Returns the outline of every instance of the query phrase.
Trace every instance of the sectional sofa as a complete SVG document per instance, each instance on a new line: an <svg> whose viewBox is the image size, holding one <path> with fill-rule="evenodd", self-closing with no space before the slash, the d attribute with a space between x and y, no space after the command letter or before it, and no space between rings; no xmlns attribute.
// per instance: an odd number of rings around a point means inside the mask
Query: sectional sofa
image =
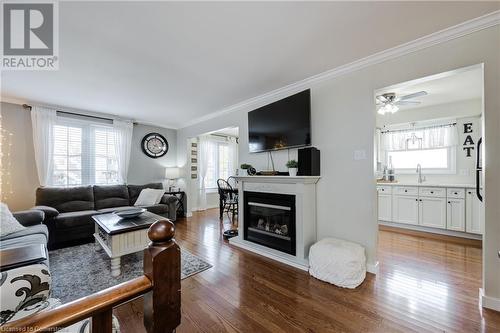
<svg viewBox="0 0 500 333"><path fill-rule="evenodd" d="M127 209L134 205L142 189L148 188L163 189L163 185L160 182L142 185L87 186L59 188L53 187L39 187L36 192L36 205L33 209L43 211L45 217L43 222L49 229L49 240L48 244L49 250L93 241L94 226L93 215L107 213ZM141 206L151 212L168 218L172 221L176 221L176 207L177 197L165 194L159 204L147 206Z"/></svg>

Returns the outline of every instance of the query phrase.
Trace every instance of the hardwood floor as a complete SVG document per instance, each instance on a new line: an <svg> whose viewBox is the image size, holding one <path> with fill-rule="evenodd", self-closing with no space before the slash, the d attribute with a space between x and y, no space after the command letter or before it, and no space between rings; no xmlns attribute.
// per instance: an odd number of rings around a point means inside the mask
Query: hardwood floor
<svg viewBox="0 0 500 333"><path fill-rule="evenodd" d="M369 274L363 284L355 290L342 289L312 278L307 273L233 247L223 240L217 209L196 213L192 218L176 222L176 239L180 246L201 257L212 264L212 268L182 281L182 323L176 332L372 332L500 332L500 313L487 310L481 310L478 305L478 289L481 285L481 249L476 247L423 238L386 231L379 231L379 249L380 273L376 276ZM142 323L142 299L138 299L115 310L120 322L122 333L145 332Z"/></svg>

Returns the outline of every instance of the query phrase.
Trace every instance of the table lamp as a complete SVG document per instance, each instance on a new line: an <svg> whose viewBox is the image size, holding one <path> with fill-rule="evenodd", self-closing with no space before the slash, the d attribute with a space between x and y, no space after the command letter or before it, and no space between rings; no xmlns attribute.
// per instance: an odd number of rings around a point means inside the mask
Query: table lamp
<svg viewBox="0 0 500 333"><path fill-rule="evenodd" d="M167 181L169 193L171 191L172 187L170 183L173 180L180 178L180 169L176 167L169 167L165 168L165 178L169 181Z"/></svg>

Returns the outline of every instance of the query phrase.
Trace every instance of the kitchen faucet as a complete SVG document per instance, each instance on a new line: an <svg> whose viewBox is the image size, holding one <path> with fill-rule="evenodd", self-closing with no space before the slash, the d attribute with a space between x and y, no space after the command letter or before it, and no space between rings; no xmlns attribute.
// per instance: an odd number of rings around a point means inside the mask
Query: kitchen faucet
<svg viewBox="0 0 500 333"><path fill-rule="evenodd" d="M420 164L417 164L417 168L416 171L418 175L418 182L419 184L423 182L424 180L425 182L425 177L426 176L422 177L422 169Z"/></svg>

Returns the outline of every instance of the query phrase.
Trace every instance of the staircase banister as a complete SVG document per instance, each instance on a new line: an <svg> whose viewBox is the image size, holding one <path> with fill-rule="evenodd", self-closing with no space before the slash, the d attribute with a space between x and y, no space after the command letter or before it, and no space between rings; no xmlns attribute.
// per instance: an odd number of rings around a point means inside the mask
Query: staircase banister
<svg viewBox="0 0 500 333"><path fill-rule="evenodd" d="M87 318L91 317L96 313L110 309L114 307L146 293L152 289L152 283L150 279L143 275L143 276L124 282L93 294L59 306L53 309L41 312L34 315L25 317L15 321L7 323L0 328L0 331L9 332L16 332L17 329L21 329L26 332L37 332L54 331L71 325Z"/></svg>

